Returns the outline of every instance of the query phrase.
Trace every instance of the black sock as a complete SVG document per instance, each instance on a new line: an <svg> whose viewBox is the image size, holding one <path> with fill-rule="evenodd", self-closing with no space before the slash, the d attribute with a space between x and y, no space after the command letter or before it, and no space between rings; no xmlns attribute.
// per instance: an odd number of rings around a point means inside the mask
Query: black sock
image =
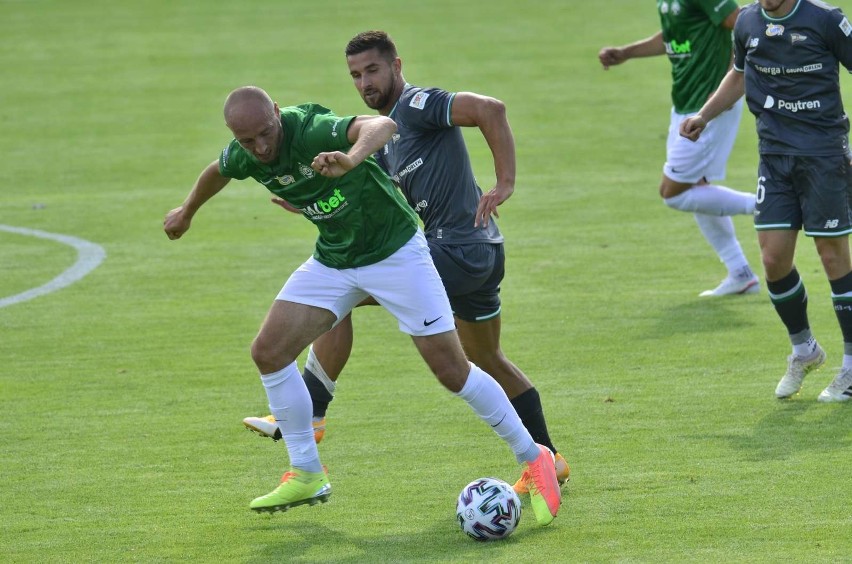
<svg viewBox="0 0 852 564"><path fill-rule="evenodd" d="M535 388L532 388L511 399L511 402L519 416L522 422L531 435L535 442L547 447L555 454L557 451L549 436L540 400L540 396Z"/></svg>
<svg viewBox="0 0 852 564"><path fill-rule="evenodd" d="M790 335L795 335L809 328L807 309L808 300L806 290L795 267L788 275L777 281L771 282L767 281L767 287L770 294L770 299L787 330Z"/></svg>
<svg viewBox="0 0 852 564"><path fill-rule="evenodd" d="M840 326L843 337L845 351L849 350L852 339L852 299L849 298L852 293L852 271L850 273L836 280L830 280L834 310Z"/></svg>
<svg viewBox="0 0 852 564"><path fill-rule="evenodd" d="M333 399L333 395L329 392L325 386L309 369L305 368L302 375L311 397L313 406L313 417L325 417L328 406Z"/></svg>

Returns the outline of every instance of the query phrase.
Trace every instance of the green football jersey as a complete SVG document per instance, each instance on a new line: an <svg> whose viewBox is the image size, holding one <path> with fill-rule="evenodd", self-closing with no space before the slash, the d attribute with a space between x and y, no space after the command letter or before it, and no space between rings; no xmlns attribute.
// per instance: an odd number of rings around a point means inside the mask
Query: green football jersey
<svg viewBox="0 0 852 564"><path fill-rule="evenodd" d="M322 152L348 150L351 146L347 138L347 129L354 117L339 117L320 105L307 104L280 109L283 135L278 161L268 165L259 162L234 139L224 150L219 160L219 171L223 176L236 179L251 177L265 186L271 192L298 208L319 230L314 256L320 263L333 268L342 269L369 265L383 260L400 248L415 234L418 224L416 216L401 194L371 156L355 168L339 178L326 178L309 167L316 155Z"/></svg>
<svg viewBox="0 0 852 564"><path fill-rule="evenodd" d="M666 51L672 66L672 100L675 111L681 115L698 111L710 95L718 86L730 67L732 59L732 32L719 25L739 6L735 0L657 0Z"/></svg>

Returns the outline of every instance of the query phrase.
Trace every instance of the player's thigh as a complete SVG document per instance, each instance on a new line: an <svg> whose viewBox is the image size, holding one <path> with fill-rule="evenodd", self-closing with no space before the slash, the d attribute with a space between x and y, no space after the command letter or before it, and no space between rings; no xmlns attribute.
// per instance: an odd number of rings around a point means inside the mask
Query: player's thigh
<svg viewBox="0 0 852 564"><path fill-rule="evenodd" d="M270 365L272 370L285 366L291 362L315 339L330 329L335 321L334 313L326 309L280 299L274 301L266 317L252 346L252 354L256 361Z"/></svg>
<svg viewBox="0 0 852 564"><path fill-rule="evenodd" d="M372 296L398 320L400 330L414 336L431 335L454 330L454 322L451 308L443 284L431 258L423 233L419 229L413 238L391 256L378 263L357 269L360 287L368 294Z"/></svg>
<svg viewBox="0 0 852 564"><path fill-rule="evenodd" d="M850 181L850 162L845 155L796 157L793 175L793 181L802 200L804 233L813 237L839 237L852 233L852 211L850 211L850 189L852 185Z"/></svg>
<svg viewBox="0 0 852 564"><path fill-rule="evenodd" d="M478 243L459 245L443 245L430 241L429 246L433 260L447 292L454 315L460 319L473 322L485 320L495 317L500 314L500 284L504 276L505 268L504 248L502 244Z"/></svg>

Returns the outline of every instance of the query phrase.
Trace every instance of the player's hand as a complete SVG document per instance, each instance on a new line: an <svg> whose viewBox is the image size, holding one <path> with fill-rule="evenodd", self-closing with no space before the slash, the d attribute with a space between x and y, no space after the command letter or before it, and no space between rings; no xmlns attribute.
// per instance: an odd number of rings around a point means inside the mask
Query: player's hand
<svg viewBox="0 0 852 564"><path fill-rule="evenodd" d="M164 220L164 230L169 239L174 240L178 239L190 228L191 218L187 217L182 206L168 212Z"/></svg>
<svg viewBox="0 0 852 564"><path fill-rule="evenodd" d="M340 177L349 171L355 168L356 164L348 154L339 151L319 153L312 162L311 167L322 175L328 177L335 178Z"/></svg>
<svg viewBox="0 0 852 564"><path fill-rule="evenodd" d="M616 47L604 47L599 52L598 57L600 62L605 70L608 70L610 66L618 65L626 61L627 58L623 49Z"/></svg>
<svg viewBox="0 0 852 564"><path fill-rule="evenodd" d="M476 227L488 227L490 220L492 214L499 219L497 207L507 200L512 194L514 190L514 186L498 185L482 196L477 208L474 225Z"/></svg>
<svg viewBox="0 0 852 564"><path fill-rule="evenodd" d="M275 197L271 199L271 202L292 213L301 214L301 211L285 200Z"/></svg>
<svg viewBox="0 0 852 564"><path fill-rule="evenodd" d="M707 126L707 122L700 114L696 114L681 122L679 130L680 135L692 141L697 141L703 131Z"/></svg>

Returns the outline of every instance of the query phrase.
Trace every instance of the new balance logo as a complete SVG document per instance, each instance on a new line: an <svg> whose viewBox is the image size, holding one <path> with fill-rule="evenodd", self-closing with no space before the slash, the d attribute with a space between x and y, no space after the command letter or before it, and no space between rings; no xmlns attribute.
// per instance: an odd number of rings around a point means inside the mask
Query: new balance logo
<svg viewBox="0 0 852 564"><path fill-rule="evenodd" d="M836 228L839 224L839 220L837 219L830 219L832 220L827 220L824 226L824 228Z"/></svg>

